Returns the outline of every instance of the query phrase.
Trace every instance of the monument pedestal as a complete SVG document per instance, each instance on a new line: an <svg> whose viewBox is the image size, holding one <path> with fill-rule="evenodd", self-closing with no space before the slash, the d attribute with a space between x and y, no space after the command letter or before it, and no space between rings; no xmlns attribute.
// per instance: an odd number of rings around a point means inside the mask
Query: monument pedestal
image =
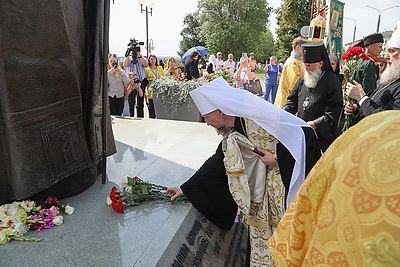
<svg viewBox="0 0 400 267"><path fill-rule="evenodd" d="M231 230L223 230L217 227L209 221L200 213L192 207L185 219L182 223L169 245L157 263L158 267L167 266L235 266L240 267L245 266L247 251L248 230L246 225L240 221L234 224Z"/></svg>

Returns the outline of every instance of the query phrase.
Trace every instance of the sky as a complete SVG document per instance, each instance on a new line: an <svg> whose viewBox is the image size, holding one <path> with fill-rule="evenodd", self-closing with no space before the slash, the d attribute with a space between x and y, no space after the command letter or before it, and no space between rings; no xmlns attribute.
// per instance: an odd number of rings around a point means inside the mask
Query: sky
<svg viewBox="0 0 400 267"><path fill-rule="evenodd" d="M148 14L148 25L149 37L153 42L154 50L151 52L158 56L176 56L179 49L179 43L182 38L180 34L183 27L183 19L185 15L196 11L198 0L145 0L144 9L147 4L154 3L154 7L152 11L152 15ZM344 16L352 19L344 19L343 26L343 38L344 44L351 42L353 38L354 27L356 24L356 40L361 38L376 31L379 11L366 7L366 4L381 11L380 31L393 30L395 25L400 18L400 7L383 10L400 4L400 0L345 0ZM119 56L123 56L126 50L130 38L133 37L140 41L146 42L146 16L145 12L141 13L141 9L139 3L135 0L114 0L114 5L111 0L110 9L110 34L109 46L110 52ZM274 34L276 27L276 15L270 17L270 28ZM270 6L275 7L281 6L282 0L267 0ZM146 48L142 47L142 54L145 55Z"/></svg>

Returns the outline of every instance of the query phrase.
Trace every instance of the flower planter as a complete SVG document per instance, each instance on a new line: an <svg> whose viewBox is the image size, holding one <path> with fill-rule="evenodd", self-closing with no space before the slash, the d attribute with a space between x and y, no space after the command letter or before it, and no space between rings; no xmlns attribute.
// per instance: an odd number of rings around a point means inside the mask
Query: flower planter
<svg viewBox="0 0 400 267"><path fill-rule="evenodd" d="M167 119L199 122L203 120L196 106L188 93L202 85L202 82L195 80L185 81L175 77L169 76L157 79L153 82L150 88L153 90L153 98L156 118L161 119Z"/></svg>
<svg viewBox="0 0 400 267"><path fill-rule="evenodd" d="M164 102L156 97L154 97L154 106L156 114L156 118L161 119L169 119L174 120L189 121L200 122L202 121L202 117L193 101L190 97L183 103L179 107L175 107L171 106L171 104Z"/></svg>

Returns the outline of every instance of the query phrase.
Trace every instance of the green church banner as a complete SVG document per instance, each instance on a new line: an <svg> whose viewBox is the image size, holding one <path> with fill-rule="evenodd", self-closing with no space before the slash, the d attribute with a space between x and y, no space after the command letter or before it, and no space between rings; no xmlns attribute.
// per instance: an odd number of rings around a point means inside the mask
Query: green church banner
<svg viewBox="0 0 400 267"><path fill-rule="evenodd" d="M337 0L331 0L330 4L329 15L329 27L327 39L327 49L330 54L335 54L339 59L342 53L343 39L342 35L343 31L343 25L344 3Z"/></svg>

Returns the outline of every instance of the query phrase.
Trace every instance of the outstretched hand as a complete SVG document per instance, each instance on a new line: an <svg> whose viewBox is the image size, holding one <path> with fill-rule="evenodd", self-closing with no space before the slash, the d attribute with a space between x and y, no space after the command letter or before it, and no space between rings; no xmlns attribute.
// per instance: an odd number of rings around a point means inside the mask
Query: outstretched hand
<svg viewBox="0 0 400 267"><path fill-rule="evenodd" d="M166 194L167 196L171 196L171 200L173 201L180 196L184 195L182 190L179 186L174 186L176 187L171 187L166 190Z"/></svg>

